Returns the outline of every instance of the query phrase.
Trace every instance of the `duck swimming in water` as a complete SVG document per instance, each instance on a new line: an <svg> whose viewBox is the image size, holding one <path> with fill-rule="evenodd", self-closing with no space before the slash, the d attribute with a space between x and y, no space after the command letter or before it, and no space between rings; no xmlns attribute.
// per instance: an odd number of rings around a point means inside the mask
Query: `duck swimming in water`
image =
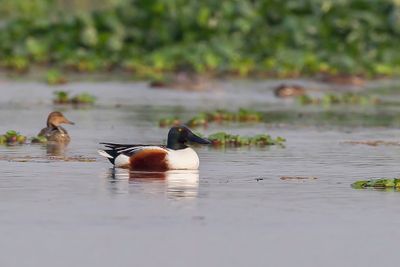
<svg viewBox="0 0 400 267"><path fill-rule="evenodd" d="M137 171L156 171L179 170L196 170L199 166L199 159L197 153L187 145L188 142L192 142L200 144L209 144L211 142L194 134L191 130L184 126L177 126L170 129L168 135L167 146L151 145L129 145L109 143L102 143L109 149L103 150L98 150L99 154L109 159L109 160L115 167L126 168Z"/></svg>
<svg viewBox="0 0 400 267"><path fill-rule="evenodd" d="M48 116L47 123L47 127L42 129L38 135L38 136L42 136L46 137L48 141L60 143L69 143L70 141L70 137L67 132L64 128L59 125L64 124L69 124L73 125L74 123L68 120L61 112L55 111L51 112Z"/></svg>

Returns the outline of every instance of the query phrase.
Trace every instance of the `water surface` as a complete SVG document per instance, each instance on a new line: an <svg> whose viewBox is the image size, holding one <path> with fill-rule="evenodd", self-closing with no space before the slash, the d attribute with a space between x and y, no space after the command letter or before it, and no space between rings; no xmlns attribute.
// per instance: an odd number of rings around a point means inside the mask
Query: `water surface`
<svg viewBox="0 0 400 267"><path fill-rule="evenodd" d="M15 83L3 81L0 85L3 94L0 100L0 133L13 128L32 137L44 126L47 114L55 108L59 109L77 125L67 127L73 140L65 151L55 151L58 156L94 158L94 162L59 161L48 158L54 151L48 151L45 146L35 145L0 147L0 155L12 158L31 156L36 159L23 162L0 160L0 206L1 266L308 266L395 266L400 218L400 193L352 189L349 185L357 179L399 176L400 146L380 146L376 147L344 144L343 141L379 139L389 141L397 141L400 134L397 124L397 107L378 108L374 107L355 109L352 114L370 114L362 124L357 117L345 116L344 120L336 121L318 117L307 120L311 114L323 114L328 111L315 108L296 108L293 103L274 99L271 89L276 82L238 82L222 84L215 94L208 92L185 92L150 90L145 83L74 83L55 89L69 89L72 93L84 91L95 94L99 101L94 107L79 109L52 106L51 99L55 88L32 82ZM252 107L266 112L281 112L286 115L281 121L271 120L267 124L225 125L212 125L206 129L196 129L205 134L225 130L233 133L249 135L266 132L287 138L287 147L225 149L197 148L201 163L199 172L172 171L162 174L131 174L124 170L112 170L107 160L96 155L102 140L124 143L159 143L165 140L168 129L157 128L157 120L164 115L178 115L188 118L197 111L219 108L235 109L239 107ZM315 176L315 180L280 180L281 176ZM379 124L388 117L395 118L384 125ZM332 113L346 112L339 108Z"/></svg>

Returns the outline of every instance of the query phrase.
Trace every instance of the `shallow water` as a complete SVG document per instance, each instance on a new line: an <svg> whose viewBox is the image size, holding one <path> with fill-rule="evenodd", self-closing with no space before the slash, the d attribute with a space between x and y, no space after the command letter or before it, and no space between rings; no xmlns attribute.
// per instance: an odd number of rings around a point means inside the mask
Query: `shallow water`
<svg viewBox="0 0 400 267"><path fill-rule="evenodd" d="M44 126L47 113L55 108L51 103L52 91L66 88L73 93L83 91L95 94L99 101L94 107L79 109L58 106L76 125L67 127L73 139L65 151L55 152L59 156L96 158L95 162L61 161L46 157L53 152L40 145L0 147L0 155L12 158L32 156L27 162L0 160L0 206L1 266L395 266L400 218L400 193L368 190L354 190L349 185L356 180L377 177L395 177L399 175L400 148L396 146L368 146L344 144L349 140L374 140L397 141L400 134L396 118L380 128L379 118L396 117L397 107L375 108L361 108L353 111L358 114L370 112L373 121L366 119L367 129L353 117L339 121L316 118L304 120L310 113L321 114L326 111L313 108L293 108L293 103L275 99L270 89L276 82L237 82L221 84L216 94L205 92L195 93L151 90L143 83L77 83L55 88L36 83L15 83L4 81L0 83L2 95L0 102L0 133L13 128L32 137ZM167 129L158 128L156 120L165 115L179 115L188 117L196 111L218 108L235 109L239 107L251 107L267 112L279 110L285 114L302 113L301 117L288 116L278 122L271 120L269 124L215 125L198 131L206 134L223 130L240 134L255 134L265 132L287 138L286 148L273 147L261 149L235 149L217 150L205 147L197 148L201 163L199 172L172 171L162 174L129 173L124 170L112 170L108 162L96 154L100 141L111 141L123 143L159 143L166 139ZM280 180L281 176L314 176L315 180Z"/></svg>

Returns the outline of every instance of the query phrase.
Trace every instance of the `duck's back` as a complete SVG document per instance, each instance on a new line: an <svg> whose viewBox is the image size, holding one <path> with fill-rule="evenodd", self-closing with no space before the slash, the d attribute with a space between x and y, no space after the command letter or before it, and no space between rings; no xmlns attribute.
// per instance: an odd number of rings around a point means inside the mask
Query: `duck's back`
<svg viewBox="0 0 400 267"><path fill-rule="evenodd" d="M67 131L62 127L60 125L58 128L54 128L48 127L42 129L38 135L46 137L48 141L50 141L60 143L68 143L70 142L70 138Z"/></svg>

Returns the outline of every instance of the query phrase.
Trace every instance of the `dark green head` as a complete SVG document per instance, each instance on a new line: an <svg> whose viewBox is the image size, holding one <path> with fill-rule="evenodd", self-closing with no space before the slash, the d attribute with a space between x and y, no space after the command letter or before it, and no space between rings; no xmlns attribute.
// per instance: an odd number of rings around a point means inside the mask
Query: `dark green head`
<svg viewBox="0 0 400 267"><path fill-rule="evenodd" d="M187 142L193 142L201 144L208 144L212 143L208 140L202 138L194 134L191 130L184 126L177 126L171 128L168 134L167 147L167 148L176 150L183 149L187 148Z"/></svg>

